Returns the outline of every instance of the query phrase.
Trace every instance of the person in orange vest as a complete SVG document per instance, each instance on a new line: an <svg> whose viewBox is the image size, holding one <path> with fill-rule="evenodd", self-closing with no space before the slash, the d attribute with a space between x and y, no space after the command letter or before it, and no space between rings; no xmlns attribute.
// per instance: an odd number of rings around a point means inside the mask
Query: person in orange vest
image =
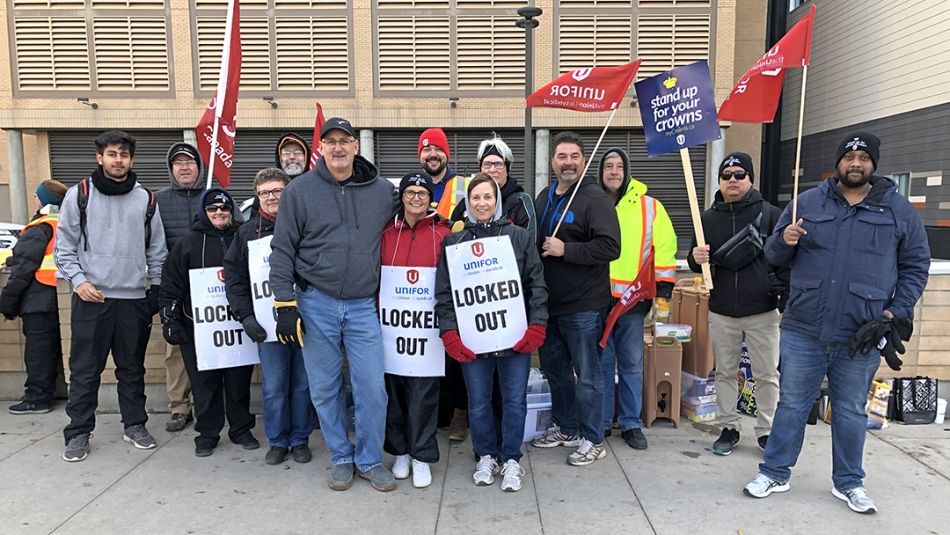
<svg viewBox="0 0 950 535"><path fill-rule="evenodd" d="M441 128L429 128L421 134L418 143L418 157L423 170L431 177L434 185L432 200L436 207L436 212L445 219L450 219L457 204L465 198L469 178L457 176L455 170L448 165L450 158L450 149L446 135Z"/></svg>
<svg viewBox="0 0 950 535"><path fill-rule="evenodd" d="M0 312L8 321L20 316L25 340L24 359L27 375L24 395L20 402L7 408L12 415L50 413L57 375L62 371L62 352L56 288L56 268L53 258L53 249L59 215L59 209L67 190L66 185L54 180L45 180L38 185L34 196L38 209L31 221L21 232L12 254L6 263L10 276L0 295Z"/></svg>

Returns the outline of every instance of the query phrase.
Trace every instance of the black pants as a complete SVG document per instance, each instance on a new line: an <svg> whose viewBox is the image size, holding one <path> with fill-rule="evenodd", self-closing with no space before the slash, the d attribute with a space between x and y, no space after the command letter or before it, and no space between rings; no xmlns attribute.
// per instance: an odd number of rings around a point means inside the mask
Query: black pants
<svg viewBox="0 0 950 535"><path fill-rule="evenodd" d="M191 384L195 415L195 429L200 434L195 439L196 445L214 447L218 443L226 418L229 425L228 436L235 443L255 426L255 417L250 411L250 388L253 366L247 366L199 371L197 367L196 349L193 340L180 345L185 368Z"/></svg>
<svg viewBox="0 0 950 535"><path fill-rule="evenodd" d="M119 405L123 424L127 428L134 425L144 425L147 421L144 381L145 370L144 359L152 321L145 298L139 299L108 299L103 303L88 303L73 294L71 315L70 379L66 412L71 421L64 430L66 442L75 436L92 432L95 426L95 413L98 403L98 392L102 374L111 350L114 363Z"/></svg>
<svg viewBox="0 0 950 535"><path fill-rule="evenodd" d="M436 436L440 386L441 377L409 377L385 374L385 385L388 397L384 451L392 455L409 455L416 460L429 463L437 463L440 457Z"/></svg>
<svg viewBox="0 0 950 535"><path fill-rule="evenodd" d="M22 331L25 338L24 360L27 375L23 400L44 404L48 404L52 401L56 386L56 378L62 371L62 352L59 317L57 311L26 314L21 316Z"/></svg>
<svg viewBox="0 0 950 535"><path fill-rule="evenodd" d="M445 427L449 425L455 409L467 410L468 406L468 400L467 389L464 380L459 362L447 356L446 355L445 375L441 380L438 415L438 426Z"/></svg>

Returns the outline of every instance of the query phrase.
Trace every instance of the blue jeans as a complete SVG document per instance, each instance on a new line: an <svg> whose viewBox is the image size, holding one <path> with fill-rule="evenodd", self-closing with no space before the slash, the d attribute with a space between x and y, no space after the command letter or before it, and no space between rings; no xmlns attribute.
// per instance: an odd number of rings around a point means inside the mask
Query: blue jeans
<svg viewBox="0 0 950 535"><path fill-rule="evenodd" d="M825 344L812 337L783 328L780 341L780 396L760 472L779 482L787 482L791 474L790 467L795 465L802 447L807 417L817 396L824 376L828 375L832 412L832 431L833 481L835 488L842 492L861 486L865 475L862 464L867 419L865 408L870 384L880 364L880 358L876 350L849 358L847 344Z"/></svg>
<svg viewBox="0 0 950 535"><path fill-rule="evenodd" d="M499 389L501 394L503 407L502 418L502 441L500 459L503 464L511 459L519 461L522 456L521 447L524 436L524 427L527 410L527 385L530 368L530 354L518 354L507 357L497 357L479 358L472 362L461 365L462 371L468 392L468 414L473 446L476 454L480 456L488 455L499 458L494 412L492 404L493 381L494 371L498 369Z"/></svg>
<svg viewBox="0 0 950 535"><path fill-rule="evenodd" d="M385 389L382 338L374 297L339 301L311 287L298 294L297 303L306 330L302 351L309 381L311 397L321 424L321 428L333 465L355 463L360 472L365 472L381 464L388 399ZM355 445L349 440L347 410L342 390L343 375L342 370L344 356L340 344L345 347L349 373L355 406Z"/></svg>
<svg viewBox="0 0 950 535"><path fill-rule="evenodd" d="M603 442L604 373L601 364L602 351L598 344L604 328L605 308L561 315L549 318L546 340L539 351L541 368L549 381L552 397L552 418L566 435L579 435L595 444Z"/></svg>
<svg viewBox="0 0 950 535"><path fill-rule="evenodd" d="M618 420L622 430L642 427L641 413L642 405L644 358L643 335L644 315L631 311L619 317L612 330L603 354L602 362L604 378L603 431L611 427L615 398L614 385L615 371L619 377L619 411Z"/></svg>
<svg viewBox="0 0 950 535"><path fill-rule="evenodd" d="M281 344L276 342L258 343L258 351L261 363L264 429L271 447L290 448L301 445L307 445L315 424L312 417L309 384L302 353L299 347Z"/></svg>

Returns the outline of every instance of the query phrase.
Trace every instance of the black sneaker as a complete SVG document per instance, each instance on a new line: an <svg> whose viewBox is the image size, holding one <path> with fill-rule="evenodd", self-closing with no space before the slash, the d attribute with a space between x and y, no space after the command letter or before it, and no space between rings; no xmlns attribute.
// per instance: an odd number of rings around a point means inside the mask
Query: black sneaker
<svg viewBox="0 0 950 535"><path fill-rule="evenodd" d="M252 434L248 432L235 440L233 440L234 443L239 445L245 450L255 450L260 448L260 443Z"/></svg>
<svg viewBox="0 0 950 535"><path fill-rule="evenodd" d="M622 431L621 436L629 447L638 450L644 450L648 447L646 438L639 427Z"/></svg>
<svg viewBox="0 0 950 535"><path fill-rule="evenodd" d="M725 456L730 454L738 443L739 443L740 435L736 429L724 428L718 438L713 445L713 452L716 454Z"/></svg>
<svg viewBox="0 0 950 535"><path fill-rule="evenodd" d="M83 460L87 457L89 450L89 440L92 434L88 433L73 436L69 441L62 457L65 462L78 462Z"/></svg>
<svg viewBox="0 0 950 535"><path fill-rule="evenodd" d="M129 442L138 449L152 449L156 448L157 444L155 439L147 430L144 425L133 425L126 428L123 437L125 441Z"/></svg>
<svg viewBox="0 0 950 535"><path fill-rule="evenodd" d="M51 407L49 402L45 403L30 401L23 401L8 408L8 412L15 415L36 414L45 414L51 412Z"/></svg>
<svg viewBox="0 0 950 535"><path fill-rule="evenodd" d="M271 446L265 456L265 463L268 465L275 465L283 463L286 458L287 452L288 454L288 449L283 447L275 447Z"/></svg>
<svg viewBox="0 0 950 535"><path fill-rule="evenodd" d="M759 447L762 451L765 451L769 435L764 435L757 438L757 443Z"/></svg>
<svg viewBox="0 0 950 535"><path fill-rule="evenodd" d="M307 444L302 444L291 448L291 454L294 461L302 464L310 462L312 459L312 453L310 449Z"/></svg>
<svg viewBox="0 0 950 535"><path fill-rule="evenodd" d="M208 443L203 443L201 444L196 444L195 451L196 457L207 457L212 455L215 449L215 445Z"/></svg>

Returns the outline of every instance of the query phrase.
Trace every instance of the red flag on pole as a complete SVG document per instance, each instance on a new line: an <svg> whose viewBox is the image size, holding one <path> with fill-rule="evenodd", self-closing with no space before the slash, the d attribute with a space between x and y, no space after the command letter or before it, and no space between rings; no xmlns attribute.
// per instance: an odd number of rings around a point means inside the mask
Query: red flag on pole
<svg viewBox="0 0 950 535"><path fill-rule="evenodd" d="M576 69L566 73L526 97L526 107L549 107L569 109L584 112L597 112L614 110L619 106L640 65L640 59L623 65L610 67L596 67Z"/></svg>
<svg viewBox="0 0 950 535"><path fill-rule="evenodd" d="M228 0L228 5L220 70L216 92L196 127L196 135L199 152L208 166L207 188L210 188L212 177L216 177L222 187L228 187L233 159L236 128L236 113L241 71L241 47L239 2L235 0Z"/></svg>
<svg viewBox="0 0 950 535"><path fill-rule="evenodd" d="M785 36L780 40L738 80L732 91L720 107L717 119L755 123L772 123L776 112L787 68L800 68L808 65L810 58L810 51L815 9L813 4L809 13L787 32Z"/></svg>
<svg viewBox="0 0 950 535"><path fill-rule="evenodd" d="M635 279L622 295L607 317L605 328L599 343L600 348L605 348L610 334L617 320L625 313L641 301L652 299L656 296L656 281L653 250L643 263Z"/></svg>
<svg viewBox="0 0 950 535"><path fill-rule="evenodd" d="M317 110L313 135L311 146L310 165L310 169L315 169L318 158L322 155L320 149L320 131L325 121L325 119L322 108L319 102L316 102L316 110Z"/></svg>

